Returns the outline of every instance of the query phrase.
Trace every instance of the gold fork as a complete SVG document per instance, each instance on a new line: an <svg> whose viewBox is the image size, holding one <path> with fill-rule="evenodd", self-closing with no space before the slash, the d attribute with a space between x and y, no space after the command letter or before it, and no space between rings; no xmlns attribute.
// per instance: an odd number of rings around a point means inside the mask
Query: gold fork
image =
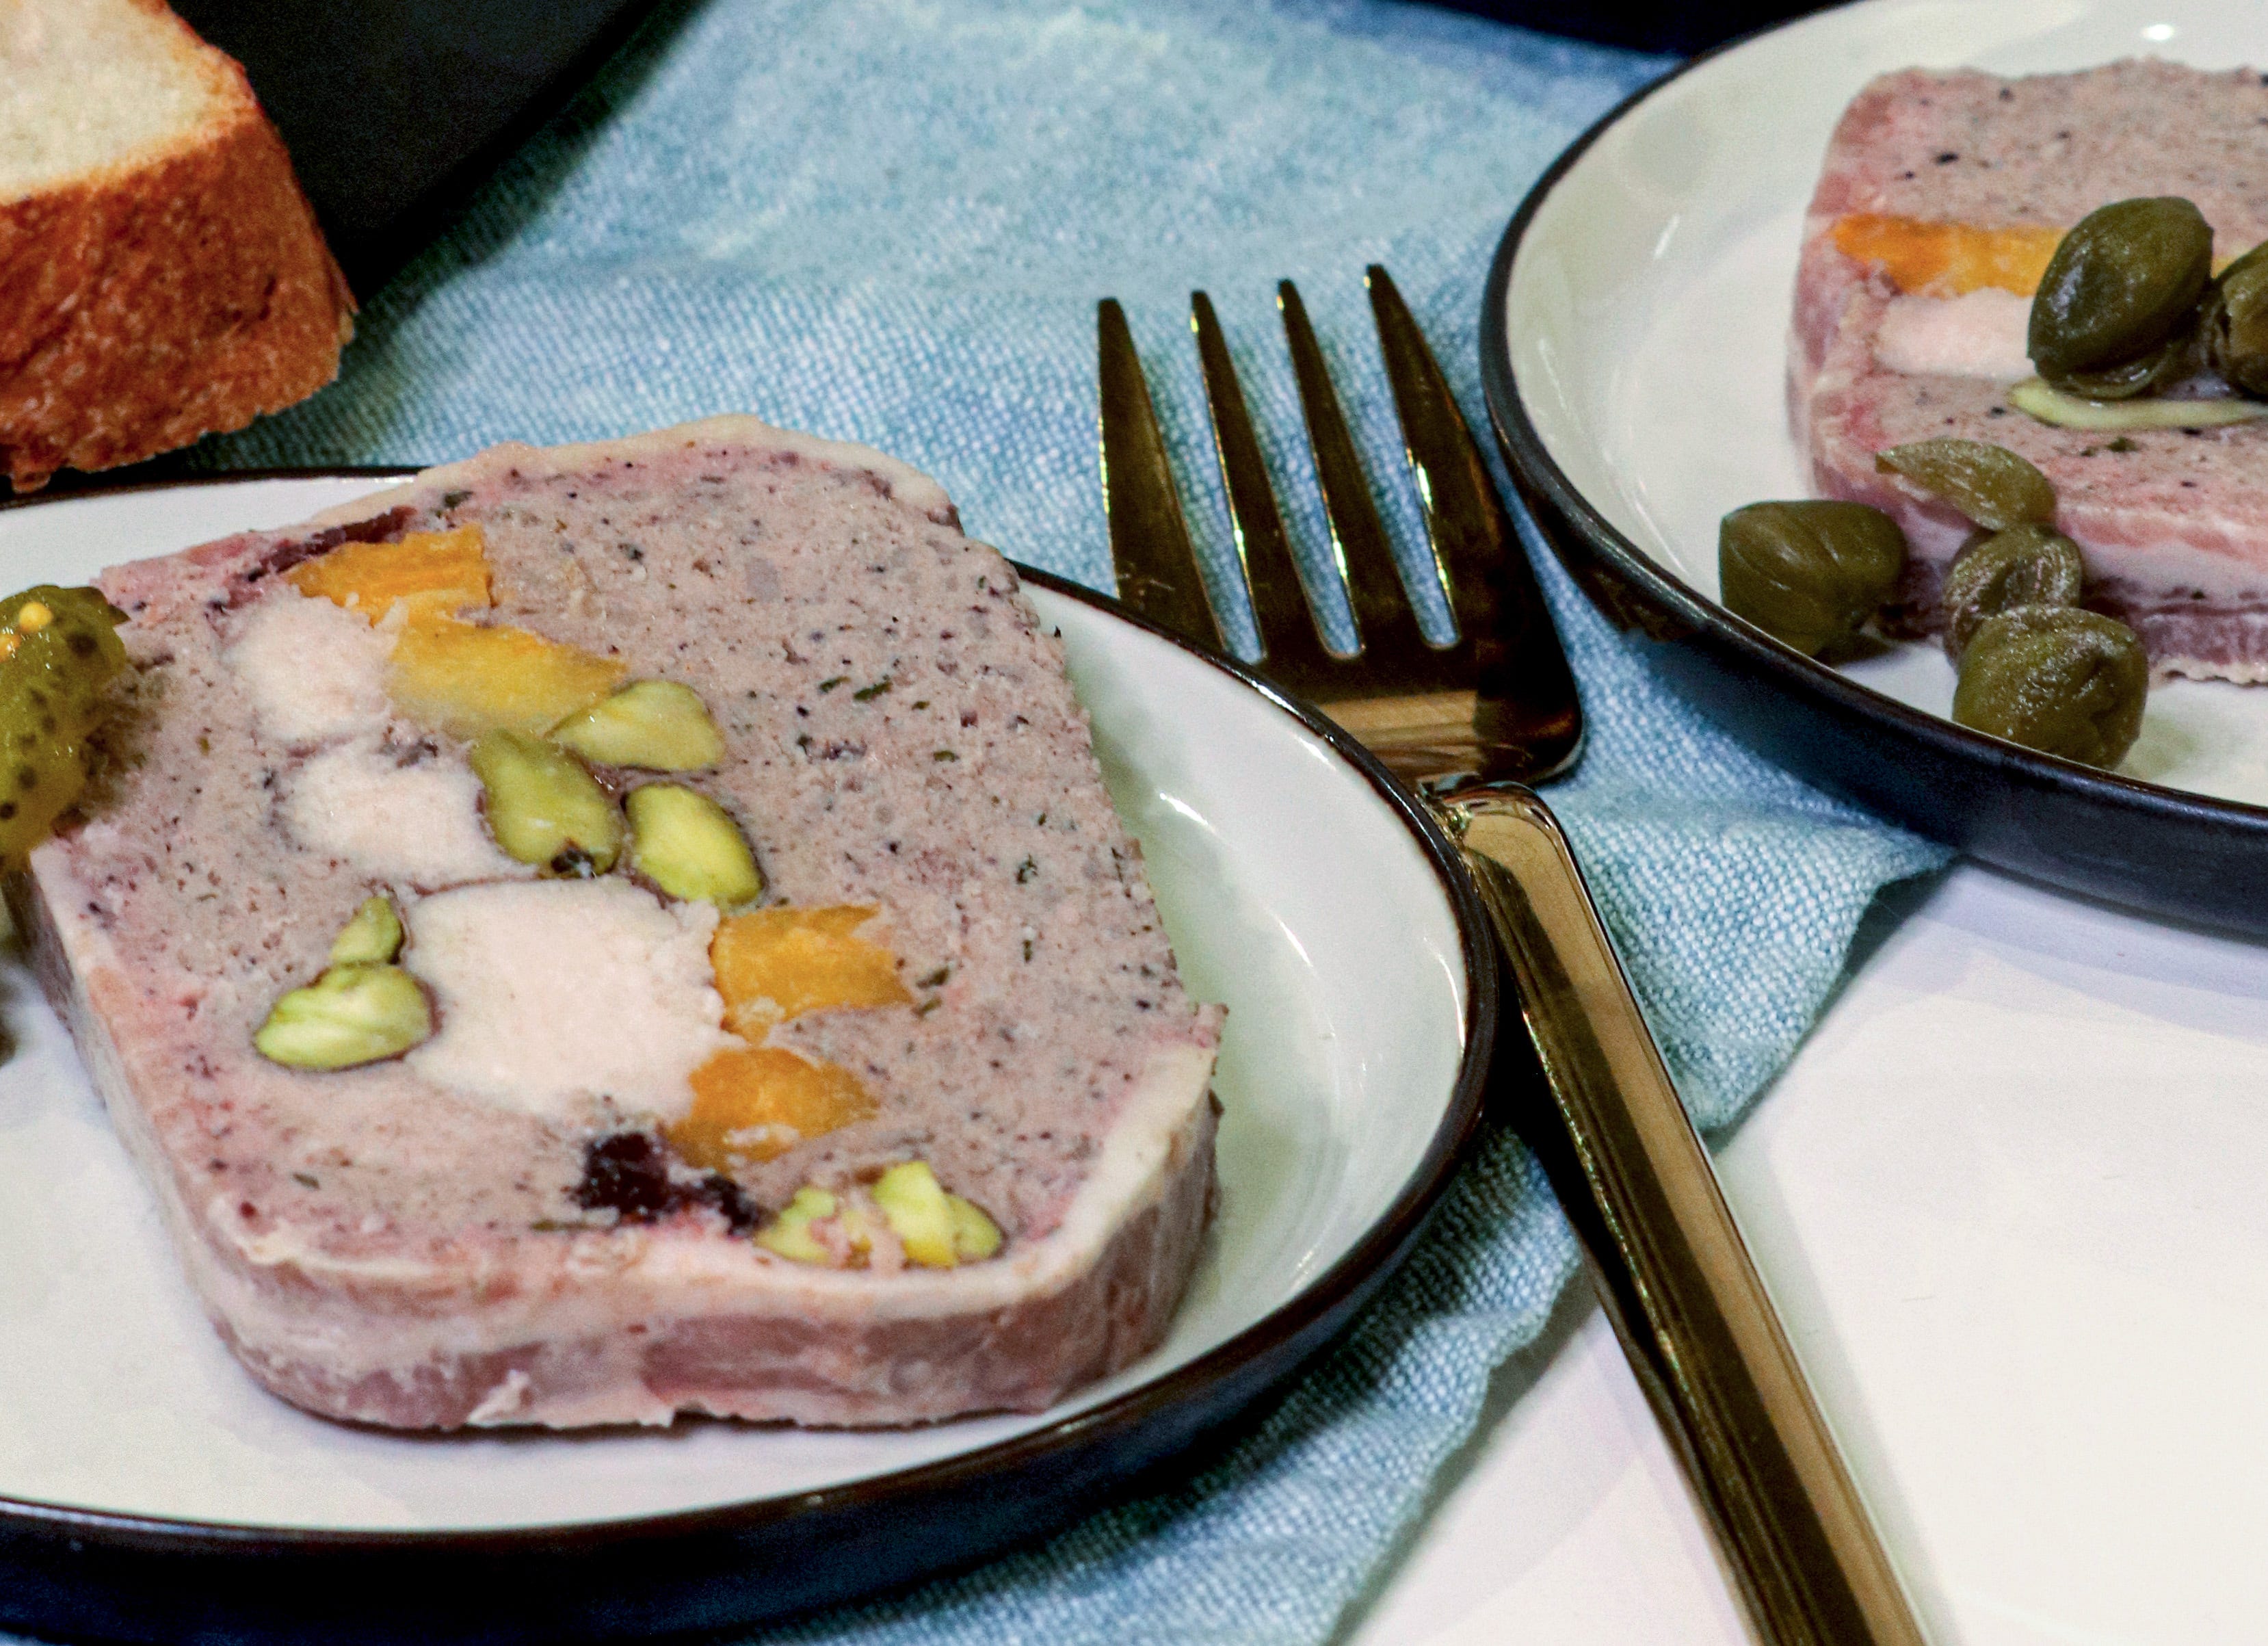
<svg viewBox="0 0 2268 1646"><path fill-rule="evenodd" d="M1631 994L1562 831L1529 783L1563 774L1579 757L1583 727L1576 690L1535 579L1476 443L1418 328L1382 267L1366 278L1438 580L1445 581L1458 638L1437 646L1420 631L1305 306L1289 280L1278 293L1339 578L1359 634L1354 653L1329 651L1314 590L1304 590L1236 372L1211 301L1193 293L1192 319L1235 547L1263 649L1258 670L1323 711L1420 793L1462 852L1503 942L1535 1064L1502 1037L1496 1089L1511 1101L1582 1240L1602 1303L1712 1523L1757 1625L1772 1642L1920 1646L1922 1637ZM1098 310L1103 477L1121 599L1154 622L1221 650L1138 354L1121 305L1106 299Z"/></svg>

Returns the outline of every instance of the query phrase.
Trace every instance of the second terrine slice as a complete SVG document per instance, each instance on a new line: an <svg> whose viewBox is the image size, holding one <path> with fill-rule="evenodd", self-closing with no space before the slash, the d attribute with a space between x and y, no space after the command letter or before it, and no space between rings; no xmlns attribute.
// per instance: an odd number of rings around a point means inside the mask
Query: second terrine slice
<svg viewBox="0 0 2268 1646"><path fill-rule="evenodd" d="M966 537L936 483L881 454L728 417L602 445L497 448L305 527L239 535L106 575L133 668L79 820L34 853L11 897L41 968L220 1333L261 1384L319 1413L395 1427L666 1422L680 1411L821 1424L892 1424L1046 1405L1158 1343L1195 1265L1213 1196L1211 1072L1221 1014L1185 993L1134 842L1111 808L1060 654L998 553Z"/></svg>
<svg viewBox="0 0 2268 1646"><path fill-rule="evenodd" d="M1988 441L2020 453L2049 476L2058 500L2056 528L2081 546L2088 569L2088 603L2134 628L2157 670L2252 682L2268 679L2268 423L2104 433L2036 423L2008 402L2009 385L2031 374L2026 330L2033 291L2061 234L2098 207L2126 198L2174 195L2194 202L2213 230L2217 266L2268 238L2268 84L2253 70L2213 73L2156 61L2125 61L2077 73L2003 78L1976 71L1909 70L1876 78L1840 118L1807 216L1794 306L1789 386L1792 421L1818 493L1881 506L1899 520L1915 553L1890 627L1909 633L1940 628L1939 579L1971 526L1950 508L1874 468L1877 451L1940 436Z"/></svg>

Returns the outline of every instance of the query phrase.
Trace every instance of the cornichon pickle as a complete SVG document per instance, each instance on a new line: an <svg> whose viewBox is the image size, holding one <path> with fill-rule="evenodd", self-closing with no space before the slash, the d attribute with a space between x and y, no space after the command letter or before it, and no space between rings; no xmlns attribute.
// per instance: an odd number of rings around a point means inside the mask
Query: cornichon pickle
<svg viewBox="0 0 2268 1646"><path fill-rule="evenodd" d="M551 744L507 727L487 732L469 750L467 760L485 787L485 813L491 833L506 854L554 875L578 876L603 874L612 867L620 853L623 831L622 817L612 799L572 755Z"/></svg>
<svg viewBox="0 0 2268 1646"><path fill-rule="evenodd" d="M2024 457L1997 444L1946 437L1899 446L1879 452L1874 461L1879 472L1895 472L1956 509L1983 528L1995 532L2029 523L2045 524L2052 521L2056 503L2052 484L2043 472Z"/></svg>
<svg viewBox="0 0 2268 1646"><path fill-rule="evenodd" d="M681 683L641 679L631 683L588 710L563 720L550 734L552 740L588 759L603 764L668 771L698 771L713 766L724 757L723 740L699 694Z"/></svg>
<svg viewBox="0 0 2268 1646"><path fill-rule="evenodd" d="M1866 505L1837 501L1806 500L1757 503L1725 515L1719 529L1720 592L1726 607L1793 647L1812 655L1846 647L1896 588L1908 551L1904 535L1888 514Z"/></svg>
<svg viewBox="0 0 2268 1646"><path fill-rule="evenodd" d="M2215 280L2205 301L2199 329L2206 364L2233 387L2250 395L2268 397L2268 241L2233 261Z"/></svg>
<svg viewBox="0 0 2268 1646"><path fill-rule="evenodd" d="M705 900L727 908L753 900L762 893L765 882L744 836L730 816L717 804L693 790L669 785L649 785L631 792L625 803L631 830L631 866L671 896L690 901Z"/></svg>
<svg viewBox="0 0 2268 1646"><path fill-rule="evenodd" d="M2076 544L2044 525L2029 524L1974 535L1955 556L1946 574L1940 598L1946 616L1945 646L1957 663L1978 627L1999 612L2023 606L2077 606L2083 592L2084 560Z"/></svg>
<svg viewBox="0 0 2268 1646"><path fill-rule="evenodd" d="M2212 231L2194 204L2176 196L2128 199L2100 208L2081 220L2059 241L2036 290L2029 314L2028 351L2042 377L2057 388L2091 398L2118 399L2137 395L2183 372L2190 362L2188 339L2211 275Z"/></svg>
<svg viewBox="0 0 2268 1646"><path fill-rule="evenodd" d="M328 958L333 966L358 963L382 963L393 961L400 951L405 934L391 901L382 895L366 898L334 940Z"/></svg>
<svg viewBox="0 0 2268 1646"><path fill-rule="evenodd" d="M433 1031L430 1003L418 982L400 966L379 963L350 963L328 967L313 985L291 991L279 999L254 1038L256 1050L273 1062L315 1071L342 1069L395 1057L423 1043Z"/></svg>
<svg viewBox="0 0 2268 1646"><path fill-rule="evenodd" d="M2117 766L2139 734L2148 688L2149 667L2139 640L2126 625L2098 614L2073 608L2023 607L1995 615L1977 629L1963 655L1952 712L1955 721L2039 750L2107 769Z"/></svg>
<svg viewBox="0 0 2268 1646"><path fill-rule="evenodd" d="M0 602L0 861L18 863L45 838L55 818L77 799L85 782L89 756L87 742L104 717L103 690L126 668L125 651L114 630L125 617L92 589L40 586Z"/></svg>

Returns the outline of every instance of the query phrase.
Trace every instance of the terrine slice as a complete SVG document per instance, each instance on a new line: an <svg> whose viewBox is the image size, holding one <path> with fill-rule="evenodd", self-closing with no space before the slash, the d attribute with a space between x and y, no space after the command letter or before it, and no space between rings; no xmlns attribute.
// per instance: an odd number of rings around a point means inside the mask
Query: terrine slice
<svg viewBox="0 0 2268 1646"><path fill-rule="evenodd" d="M1196 1262L1214 1195L1211 1075L1221 1015L1184 992L1134 843L1111 808L1060 651L998 552L967 537L936 483L882 454L726 417L601 445L498 447L298 528L241 535L105 575L134 667L81 816L11 878L11 904L216 1326L256 1379L320 1414L395 1427L664 1423L681 1412L828 1425L896 1424L1047 1405L1159 1343ZM722 808L753 847L766 889L752 911L671 896L633 862L530 864L499 848L466 753L470 729L404 683L406 647L460 642L488 631L599 683L659 680L705 704L723 757L666 779ZM398 909L404 966L433 1000L433 1034L405 1057L327 1070L269 1061L253 1038L279 999L324 972L335 938L373 896ZM453 616L371 609L308 572L363 545L477 547L482 570ZM834 1103L762 1126L703 1129L703 1073L737 1059L783 1062ZM996 1241L934 1254L882 1214L876 1179L913 1161ZM792 942L754 1002L718 988L724 933L789 930L835 970L799 996ZM799 1241L764 1238L801 1192L845 1207ZM523 713L533 675L471 683ZM610 795L657 775L593 763Z"/></svg>
<svg viewBox="0 0 2268 1646"><path fill-rule="evenodd" d="M2097 207L2122 198L2175 194L2194 201L2214 230L2216 263L2268 239L2268 85L2257 71L2207 72L2154 61L2124 61L2083 72L2007 79L1975 71L1906 70L1876 78L1853 100L1837 127L1805 224L1790 351L1791 421L1818 493L1879 506L1897 518L1916 553L1889 626L1908 633L1939 629L1938 580L1970 528L1968 521L1874 467L1874 454L1890 446L1944 435L1992 441L2023 454L2047 473L2058 496L2058 528L2080 545L2089 565L2088 604L2133 626L2158 670L2254 682L2268 679L2268 424L2107 434L2047 426L2007 404L2008 384L2030 373L2023 339L2031 290L2058 235Z"/></svg>

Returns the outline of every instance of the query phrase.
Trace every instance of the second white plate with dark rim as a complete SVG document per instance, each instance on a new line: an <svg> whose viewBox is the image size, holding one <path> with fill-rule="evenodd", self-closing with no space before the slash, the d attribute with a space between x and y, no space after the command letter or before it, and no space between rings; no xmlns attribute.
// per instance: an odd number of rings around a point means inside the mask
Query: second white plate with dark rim
<svg viewBox="0 0 2268 1646"><path fill-rule="evenodd" d="M1701 707L1756 747L1822 786L2000 867L2159 914L2268 932L2268 876L2242 872L2268 845L2268 690L2183 680L2154 686L2142 737L2117 774L2036 754L1951 723L1952 669L1934 646L1910 645L1854 668L1830 669L1773 642L1716 604L1716 524L1747 501L1807 494L1786 410L1786 337L1801 217L1834 123L1849 100L1875 74L1909 66L1971 66L2002 74L2070 70L2150 53L2209 69L2268 64L2268 13L2252 0L1867 0L1773 30L1696 62L1625 103L1592 129L1537 183L1501 242L1482 308L1483 379L1498 436L1524 497L1552 547L1610 616L1658 640L1660 663Z"/></svg>
<svg viewBox="0 0 2268 1646"><path fill-rule="evenodd" d="M1166 1345L1136 1366L1047 1413L858 1434L686 1421L664 1431L412 1436L325 1422L261 1393L230 1358L197 1309L143 1187L18 953L0 956L0 993L13 1051L0 1067L0 1628L122 1639L177 1639L193 1627L244 1639L552 1640L744 1624L968 1563L1052 1529L1152 1466L1215 1453L1199 1444L1292 1371L1366 1299L1406 1251L1473 1134L1497 1012L1496 961L1473 890L1440 832L1351 740L1230 665L1196 653L1082 589L1030 573L1033 601L1063 635L1116 804L1138 838L1191 990L1231 1008L1219 1071L1221 1208L1209 1251ZM13 583L83 582L101 567L247 528L280 526L387 484L371 472L217 481L97 492L0 511L0 555Z"/></svg>

